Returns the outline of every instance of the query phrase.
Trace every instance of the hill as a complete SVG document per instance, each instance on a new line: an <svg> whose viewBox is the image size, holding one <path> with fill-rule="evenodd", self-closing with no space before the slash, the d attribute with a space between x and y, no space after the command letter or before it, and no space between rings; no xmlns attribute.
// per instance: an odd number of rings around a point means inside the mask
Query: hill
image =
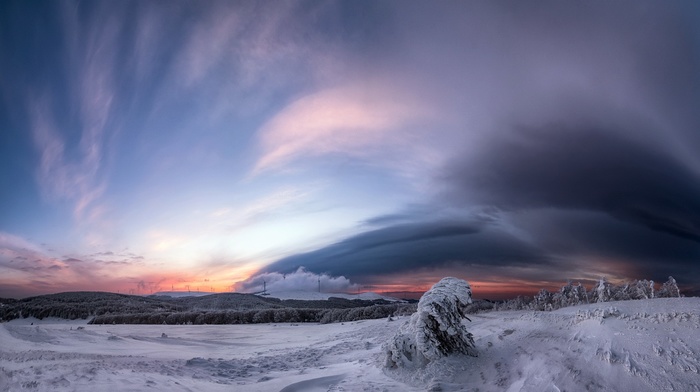
<svg viewBox="0 0 700 392"><path fill-rule="evenodd" d="M8 321L19 318L33 317L39 319L52 317L70 320L92 318L92 323L181 324L206 324L278 322L322 322L347 321L352 319L385 317L397 313L410 313L414 309L411 305L393 304L383 299L369 300L330 297L323 300L312 300L282 299L249 294L227 293L183 297L155 296L138 296L101 292L68 292L56 294L37 296L9 302L0 307L0 321ZM350 312L355 308L365 310Z"/></svg>

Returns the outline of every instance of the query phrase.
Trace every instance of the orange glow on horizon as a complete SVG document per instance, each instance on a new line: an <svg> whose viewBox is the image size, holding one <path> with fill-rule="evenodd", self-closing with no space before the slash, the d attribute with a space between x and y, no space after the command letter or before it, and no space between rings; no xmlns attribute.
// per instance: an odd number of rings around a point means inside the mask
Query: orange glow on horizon
<svg viewBox="0 0 700 392"><path fill-rule="evenodd" d="M80 291L95 291L134 295L150 295L159 292L212 292L217 293L232 292L233 285L238 281L246 279L254 274L257 268L244 268L197 274L179 270L158 272L150 271L138 271L135 267L120 271L122 274L108 273L104 270L87 276L75 275L52 284L35 285L29 284L12 286L8 284L6 288L15 294L11 295L16 298L22 298L40 295Z"/></svg>
<svg viewBox="0 0 700 392"><path fill-rule="evenodd" d="M520 295L525 296L533 296L541 289L546 289L550 291L557 291L564 283L559 284L553 283L519 281L504 281L500 282L484 281L470 281L473 297L477 299L483 299L500 300L514 298ZM427 285L393 284L383 284L379 285L367 286L363 291L372 291L388 295L417 299L425 292L431 288L433 284Z"/></svg>

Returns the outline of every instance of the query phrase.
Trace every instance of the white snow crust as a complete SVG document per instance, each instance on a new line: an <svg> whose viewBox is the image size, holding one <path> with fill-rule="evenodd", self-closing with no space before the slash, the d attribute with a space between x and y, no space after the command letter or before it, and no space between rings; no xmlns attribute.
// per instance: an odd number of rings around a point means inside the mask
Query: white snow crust
<svg viewBox="0 0 700 392"><path fill-rule="evenodd" d="M465 324L474 337L479 356L455 355L439 358L418 369L383 369L383 346L409 318L370 320L339 324L177 325L91 325L55 320L17 320L0 324L0 391L30 390L35 391L276 391L475 391L700 391L700 298L666 298L645 300L601 303L565 308L550 312L521 311L493 312L470 315L472 321Z"/></svg>

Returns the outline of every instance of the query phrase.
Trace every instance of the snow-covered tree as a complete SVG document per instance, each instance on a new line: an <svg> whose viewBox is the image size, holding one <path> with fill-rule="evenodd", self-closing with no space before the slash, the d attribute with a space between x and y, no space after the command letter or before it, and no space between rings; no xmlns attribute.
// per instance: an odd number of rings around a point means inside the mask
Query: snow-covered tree
<svg viewBox="0 0 700 392"><path fill-rule="evenodd" d="M669 275L668 281L663 284L656 297L681 297L679 289L677 283L673 277Z"/></svg>
<svg viewBox="0 0 700 392"><path fill-rule="evenodd" d="M577 285L573 285L571 281L567 281L567 284L562 287L558 293L554 294L553 303L554 308L558 308L578 305L582 303L587 303L587 295L583 286L579 282Z"/></svg>
<svg viewBox="0 0 700 392"><path fill-rule="evenodd" d="M530 297L517 296L516 298L504 301L501 305L497 306L498 310L520 310L531 309L532 305L531 304L532 298Z"/></svg>
<svg viewBox="0 0 700 392"><path fill-rule="evenodd" d="M621 286L611 286L612 300L617 301L623 301L630 300L634 299L634 292L633 287L630 283L626 283Z"/></svg>
<svg viewBox="0 0 700 392"><path fill-rule="evenodd" d="M410 319L384 347L386 354L386 367L392 368L399 367L415 368L424 366L429 362L448 355L460 353L475 356L477 355L472 334L465 327L462 323L463 318L467 318L464 312L467 305L472 303L470 283L457 278L447 277L441 280L422 296L418 303L417 310Z"/></svg>
<svg viewBox="0 0 700 392"><path fill-rule="evenodd" d="M652 281L646 280L639 280L634 282L633 295L633 299L649 299L654 298L654 283L652 279Z"/></svg>
<svg viewBox="0 0 700 392"><path fill-rule="evenodd" d="M605 277L601 277L597 285L593 289L591 295L591 302L608 302L613 299L613 295L611 285L607 281Z"/></svg>
<svg viewBox="0 0 700 392"><path fill-rule="evenodd" d="M541 289L538 294L534 298L532 304L533 310L550 311L554 309L553 302L554 304L553 294L545 289Z"/></svg>
<svg viewBox="0 0 700 392"><path fill-rule="evenodd" d="M590 299L588 295L588 293L585 287L579 282L576 287L576 291L579 298L581 298L581 302L585 301L586 304L590 303Z"/></svg>

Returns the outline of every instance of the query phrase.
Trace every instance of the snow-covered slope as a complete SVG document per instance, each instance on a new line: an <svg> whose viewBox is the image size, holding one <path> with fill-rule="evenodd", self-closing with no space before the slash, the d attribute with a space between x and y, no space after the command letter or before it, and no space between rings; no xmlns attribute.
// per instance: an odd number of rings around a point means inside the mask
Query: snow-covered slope
<svg viewBox="0 0 700 392"><path fill-rule="evenodd" d="M326 300L331 297L348 299L375 300L381 299L393 302L401 300L391 297L383 296L377 293L371 292L367 292L358 294L340 293L331 293L308 291L273 291L266 294L263 296L285 300L285 299L308 300Z"/></svg>
<svg viewBox="0 0 700 392"><path fill-rule="evenodd" d="M415 386L432 385L440 390L523 391L699 391L700 380L700 298L672 298L602 303L565 308L551 312L518 311L485 313L471 317L473 321L466 326L474 335L479 357L454 357L434 362L418 372L396 370L388 373Z"/></svg>
<svg viewBox="0 0 700 392"><path fill-rule="evenodd" d="M473 321L465 324L474 337L479 357L455 356L433 361L426 368L411 371L383 369L384 353L382 346L408 318L404 317L395 321L371 320L340 324L278 324L189 326L155 325L88 325L43 323L37 320L31 326L21 319L0 325L0 391L29 390L39 391L152 390L182 391L193 390L220 391L306 391L310 390L353 391L540 391L698 391L700 360L700 298L681 298L602 303L562 309L552 312L517 311L484 313L470 316Z"/></svg>

